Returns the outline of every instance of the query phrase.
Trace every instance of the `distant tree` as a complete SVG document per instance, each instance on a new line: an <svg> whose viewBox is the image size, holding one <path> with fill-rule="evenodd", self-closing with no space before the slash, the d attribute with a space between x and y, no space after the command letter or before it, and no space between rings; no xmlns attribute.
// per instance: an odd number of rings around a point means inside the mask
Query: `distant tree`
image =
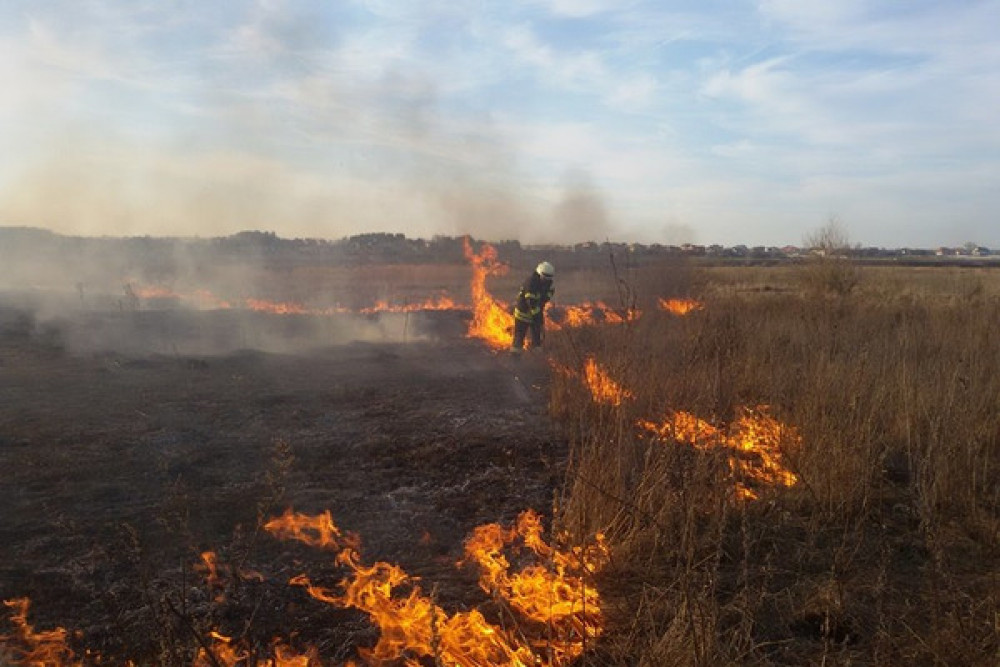
<svg viewBox="0 0 1000 667"><path fill-rule="evenodd" d="M851 247L849 235L845 226L836 216L831 216L824 225L805 236L804 245L812 250L817 254L830 257L839 256L847 256L851 254Z"/></svg>
<svg viewBox="0 0 1000 667"><path fill-rule="evenodd" d="M855 263L848 233L842 222L836 217L830 217L824 225L806 236L803 244L812 251L812 255L803 266L803 281L806 288L816 294L831 294L839 296L847 296L857 287L860 277L860 273Z"/></svg>

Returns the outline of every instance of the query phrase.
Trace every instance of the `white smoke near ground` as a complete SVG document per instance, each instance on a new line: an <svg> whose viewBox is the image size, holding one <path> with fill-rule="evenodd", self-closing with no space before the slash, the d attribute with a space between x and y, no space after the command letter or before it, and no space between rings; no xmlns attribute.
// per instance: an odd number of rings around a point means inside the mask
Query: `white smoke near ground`
<svg viewBox="0 0 1000 667"><path fill-rule="evenodd" d="M241 308L223 309L201 309L178 305L153 305L135 300L124 288L120 294L89 292L83 289L77 293L30 291L0 293L0 338L14 334L49 345L71 355L114 354L141 357L151 355L196 356L219 355L249 349L272 353L295 354L354 343L408 344L435 341L442 327L458 332L462 322L458 313L382 313L369 315L345 313L319 314L274 314ZM449 317L455 322L440 322Z"/></svg>
<svg viewBox="0 0 1000 667"><path fill-rule="evenodd" d="M8 321L29 322L26 335L46 337L74 355L110 351L127 354L218 354L246 348L287 354L354 342L407 343L432 340L442 331L461 336L464 331L464 311L420 312L370 312L379 302L410 307L446 292L460 304L467 290L468 268L460 264L425 267L360 266L342 267L319 264L308 259L308 245L297 245L283 257L278 255L281 244L276 236L254 233L219 239L107 238L66 237L35 229L0 228L0 308ZM428 283L438 286L432 294L426 293Z"/></svg>
<svg viewBox="0 0 1000 667"><path fill-rule="evenodd" d="M150 355L201 356L228 354L242 350L253 350L278 354L294 354L312 352L325 348L355 343L418 343L432 340L433 336L426 330L422 314L387 314L369 317L346 315L320 316L275 315L242 311L200 311L180 309L163 310L124 312L92 312L69 318L63 317L37 321L43 327L58 327L58 341L68 352L78 355L112 353L139 357Z"/></svg>

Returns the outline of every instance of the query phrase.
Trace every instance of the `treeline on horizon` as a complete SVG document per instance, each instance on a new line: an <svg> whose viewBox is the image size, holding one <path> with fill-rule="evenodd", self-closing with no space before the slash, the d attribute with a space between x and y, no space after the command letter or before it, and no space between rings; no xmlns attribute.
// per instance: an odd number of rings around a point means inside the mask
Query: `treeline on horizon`
<svg viewBox="0 0 1000 667"><path fill-rule="evenodd" d="M80 256L111 256L148 267L172 262L180 255L194 261L229 262L279 268L283 266L431 263L453 264L465 262L464 247L465 236L434 235L431 239L409 238L401 233L375 232L349 236L334 240L314 238L282 238L272 231L243 231L222 237L84 236L65 235L41 228L21 226L0 226L0 260L21 261L28 259L58 262ZM570 245L548 244L523 244L516 240L472 239L474 243L487 242L496 247L500 261L516 267L528 266L543 259L551 261L565 269L589 268L598 263L607 265L609 258L631 268L676 258L774 263L799 260L814 253L815 249L788 246L702 245L690 244L676 245L589 241ZM917 248L890 249L854 247L843 249L855 259L924 264L941 258L940 250ZM1000 259L992 250L977 247L966 252L947 253L943 259L953 266L956 259L975 257L977 266L985 259Z"/></svg>
<svg viewBox="0 0 1000 667"><path fill-rule="evenodd" d="M174 260L179 254L193 260L229 261L269 266L322 264L355 265L374 263L433 263L462 264L466 262L464 250L465 236L436 235L430 239L410 238L401 233L365 233L334 240L310 238L283 238L271 231L244 231L224 237L111 237L68 236L40 228L26 227L0 227L0 259L6 255L23 259L29 255L40 261L57 261L75 256L107 254L130 259L146 266ZM632 266L658 258L697 253L696 246L668 246L604 241L564 245L544 244L530 245L514 240L489 240L470 238L475 245L485 241L496 248L500 260L515 266L526 265L545 259L558 263L566 268L581 268L593 265L596 257L606 264L610 255L625 259Z"/></svg>

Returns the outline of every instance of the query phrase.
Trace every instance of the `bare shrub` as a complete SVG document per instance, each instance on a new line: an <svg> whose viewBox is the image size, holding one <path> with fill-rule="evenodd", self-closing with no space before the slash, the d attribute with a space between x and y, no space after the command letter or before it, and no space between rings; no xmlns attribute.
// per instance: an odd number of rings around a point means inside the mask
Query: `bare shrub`
<svg viewBox="0 0 1000 667"><path fill-rule="evenodd" d="M810 256L802 266L802 281L807 290L815 294L823 294L845 296L852 293L858 285L861 275L853 261L850 241L846 228L839 219L833 217L818 229L806 237L804 244L810 251Z"/></svg>

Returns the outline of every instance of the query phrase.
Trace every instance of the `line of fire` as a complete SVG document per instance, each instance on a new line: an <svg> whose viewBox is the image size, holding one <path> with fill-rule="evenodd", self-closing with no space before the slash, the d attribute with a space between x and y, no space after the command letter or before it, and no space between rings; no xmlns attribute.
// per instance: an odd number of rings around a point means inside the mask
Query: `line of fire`
<svg viewBox="0 0 1000 667"><path fill-rule="evenodd" d="M199 667L231 667L259 664L287 667L318 665L409 665L552 667L573 665L602 635L605 622L601 592L594 579L613 557L614 547L598 532L585 543L573 544L565 533L545 534L541 515L525 509L513 525L481 524L464 540L463 555L453 567L475 572L479 588L493 601L489 615L478 609L448 609L437 600L434 589L394 564L365 557L361 537L342 530L329 511L311 515L290 509L262 521L262 539L291 541L328 554L331 569L344 574L338 583L325 583L322 576L303 571L288 579L287 585L302 589L316 604L362 612L378 632L376 641L347 659L331 660L319 646L302 646L291 629L263 651L214 628L198 633L199 645L190 664ZM765 487L789 487L799 482L784 457L802 444L796 429L775 419L766 406L746 406L731 423L711 423L689 412L672 409L634 421L635 434L665 447L687 447L701 452L723 453L728 463L734 497L751 503ZM364 308L320 307L255 298L235 299L200 290L182 294L163 287L131 285L130 292L139 300L172 299L197 309L240 309L282 316L321 316L426 311L468 311L468 335L495 352L509 347L514 323L510 304L491 295L486 280L508 271L491 245L483 243L478 250L466 239L465 256L471 269L471 303L463 304L445 293L419 303L378 302ZM30 619L31 601L27 596L4 601L12 632L0 637L0 664L57 666L109 664L108 660L73 643L74 632L61 627L37 630ZM574 376L590 394L594 405L614 409L638 399L636 391L622 385L592 356L585 356L578 368L552 367L552 371ZM224 604L229 591L241 582L263 580L265 575L249 568L222 564L210 550L192 567L217 604ZM552 328L624 325L642 316L634 309L615 309L600 301L562 306ZM659 298L659 309L682 318L705 309L705 304L691 299Z"/></svg>

